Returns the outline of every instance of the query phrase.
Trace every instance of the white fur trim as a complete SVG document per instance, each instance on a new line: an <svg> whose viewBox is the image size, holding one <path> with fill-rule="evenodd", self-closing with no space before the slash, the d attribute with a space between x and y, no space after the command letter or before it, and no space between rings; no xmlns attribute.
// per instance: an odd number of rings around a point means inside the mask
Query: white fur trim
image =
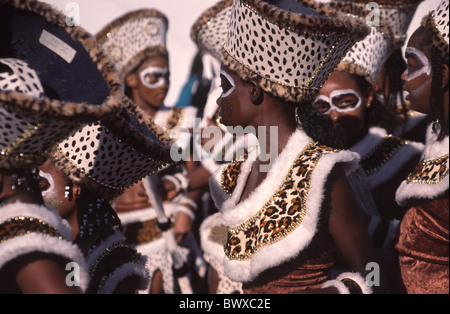
<svg viewBox="0 0 450 314"><path fill-rule="evenodd" d="M222 208L223 204L230 198L224 191L221 186L221 175L223 171L228 165L224 165L220 166L215 173L211 177L209 180L209 184L211 196L217 208Z"/></svg>
<svg viewBox="0 0 450 314"><path fill-rule="evenodd" d="M149 285L150 278L148 269L145 268L145 262L141 265L133 263L127 263L116 269L110 276L107 280L103 287L102 291L100 291L100 294L111 294L116 290L117 286L122 280L134 275L140 277L140 280L137 287L137 291L146 289Z"/></svg>
<svg viewBox="0 0 450 314"><path fill-rule="evenodd" d="M427 160L436 158L445 155L449 153L449 136L447 136L441 141L437 141L437 135L433 133L432 129L432 125L430 125L427 130L426 145L424 152L424 160Z"/></svg>
<svg viewBox="0 0 450 314"><path fill-rule="evenodd" d="M4 222L10 219L15 218L20 216L33 218L41 220L45 222L57 230L60 235L66 240L71 242L72 238L72 232L71 228L69 224L66 220L62 219L57 211L52 208L35 204L17 202L5 206L0 208L0 223Z"/></svg>
<svg viewBox="0 0 450 314"><path fill-rule="evenodd" d="M441 182L435 185L431 185L424 183L416 183L412 184L407 182L406 180L401 183L396 193L396 201L401 206L405 206L408 200L413 199L433 199L449 190L449 176L447 175ZM445 137L442 141L437 142L437 135L433 134L431 124L427 131L427 140L423 156L423 160L427 160L434 159L449 153L449 136Z"/></svg>
<svg viewBox="0 0 450 314"><path fill-rule="evenodd" d="M157 218L157 214L155 208L149 207L144 209L123 213L118 213L119 218L123 226L134 223L139 222L143 222ZM173 215L176 209L177 203L163 203L164 209L166 215L169 216Z"/></svg>
<svg viewBox="0 0 450 314"><path fill-rule="evenodd" d="M343 282L342 284L341 280L328 280L323 284L321 288L323 289L331 287L334 287L338 289L340 295L341 294L350 294L350 292Z"/></svg>
<svg viewBox="0 0 450 314"><path fill-rule="evenodd" d="M47 236L40 234L34 233L6 241L0 245L0 269L7 263L21 256L35 252L39 252L58 256L67 260L67 263L77 263L80 268L80 288L84 293L89 285L89 280L88 268L84 256L77 246L68 241L53 237Z"/></svg>
<svg viewBox="0 0 450 314"><path fill-rule="evenodd" d="M142 278L137 289L140 290L144 289L148 286L149 282L149 276L148 271L145 267L147 257L142 256L141 260L141 264L131 263L126 263L122 265L113 271L110 275L99 293L102 294L112 294L116 288L119 283L124 279L132 275L136 275ZM116 243L122 242L126 240L124 235L120 232L115 232L114 234L108 237L103 241L100 244L88 257L88 263L90 269L98 258L110 247Z"/></svg>
<svg viewBox="0 0 450 314"><path fill-rule="evenodd" d="M330 173L337 163L358 162L357 154L346 151L324 155L320 160L312 175L310 191L306 203L306 214L301 225L288 236L281 241L259 250L250 261L233 261L225 257L224 264L224 270L228 277L234 281L245 282L253 280L262 272L278 265L291 259L308 246L316 232L324 194L324 188ZM303 131L298 130L291 137L286 147L280 155L277 162L259 187L251 193L249 197L241 203L237 204L242 194L247 179L252 167L253 161L248 161L243 164L241 175L239 176L237 185L232 197L225 201L221 209L224 224L230 227L234 227L243 223L253 216L267 203L286 175L298 155L312 140Z"/></svg>
<svg viewBox="0 0 450 314"><path fill-rule="evenodd" d="M364 295L365 294L372 294L373 292L372 288L368 286L365 280L361 275L360 273L346 272L341 274L335 279L341 281L344 279L350 279L357 283L361 289Z"/></svg>

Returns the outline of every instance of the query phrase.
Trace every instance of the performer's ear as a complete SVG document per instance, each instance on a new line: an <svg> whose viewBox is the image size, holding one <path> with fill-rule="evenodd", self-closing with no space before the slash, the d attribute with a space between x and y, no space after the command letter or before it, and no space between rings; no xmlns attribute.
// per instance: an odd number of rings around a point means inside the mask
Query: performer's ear
<svg viewBox="0 0 450 314"><path fill-rule="evenodd" d="M264 93L260 86L258 85L256 81L252 80L249 82L250 86L250 98L253 104L257 106L259 106L262 102L264 98Z"/></svg>
<svg viewBox="0 0 450 314"><path fill-rule="evenodd" d="M133 88L137 87L138 83L138 78L136 74L132 73L133 74L129 74L126 78L126 85L131 88Z"/></svg>

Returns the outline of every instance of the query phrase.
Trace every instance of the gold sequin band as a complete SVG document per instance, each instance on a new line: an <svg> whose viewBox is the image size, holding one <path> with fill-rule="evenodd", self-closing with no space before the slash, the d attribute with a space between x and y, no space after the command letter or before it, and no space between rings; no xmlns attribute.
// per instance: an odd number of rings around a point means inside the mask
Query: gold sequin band
<svg viewBox="0 0 450 314"><path fill-rule="evenodd" d="M433 159L424 161L418 164L414 171L408 176L407 181L408 184L414 184L418 183L432 185L436 185L440 183L449 173L449 154Z"/></svg>
<svg viewBox="0 0 450 314"><path fill-rule="evenodd" d="M29 217L17 216L19 217L12 218L0 224L0 244L13 239L23 236L34 234L38 234L43 235L48 237L52 237L62 239L62 237L55 228L49 225L45 222L39 219Z"/></svg>
<svg viewBox="0 0 450 314"><path fill-rule="evenodd" d="M367 176L369 176L375 173L381 169L403 146L408 144L409 142L398 137L390 135L381 140L379 144L368 154L361 159L361 164Z"/></svg>

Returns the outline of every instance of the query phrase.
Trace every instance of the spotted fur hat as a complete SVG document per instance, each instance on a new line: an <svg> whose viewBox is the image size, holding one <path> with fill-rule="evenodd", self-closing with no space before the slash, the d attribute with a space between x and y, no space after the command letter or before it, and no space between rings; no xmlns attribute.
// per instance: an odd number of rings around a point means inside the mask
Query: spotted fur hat
<svg viewBox="0 0 450 314"><path fill-rule="evenodd" d="M428 15L423 18L422 24L427 30L431 34L434 45L441 51L443 57L447 60L449 60L449 0L442 0L436 10L431 11Z"/></svg>
<svg viewBox="0 0 450 314"><path fill-rule="evenodd" d="M221 51L227 37L229 25L231 18L233 0L223 0L206 10L197 20L193 25L191 31L191 39L202 49L204 49L218 60L221 60Z"/></svg>
<svg viewBox="0 0 450 314"><path fill-rule="evenodd" d="M81 28L66 26L66 17L46 4L31 0L0 0L0 57L2 61L1 68L3 84L0 89L0 168L32 168L46 160L47 153L52 146L85 123L96 121L105 116L116 114L121 110L121 100L123 92L113 64L108 59L91 35Z"/></svg>
<svg viewBox="0 0 450 314"><path fill-rule="evenodd" d="M166 15L155 9L141 9L125 14L104 27L96 36L98 42L110 56L116 64L119 73L122 80L143 62L156 54L167 54L166 43L166 36L169 24Z"/></svg>
<svg viewBox="0 0 450 314"><path fill-rule="evenodd" d="M222 62L233 71L239 74L244 80L251 79L256 79L263 90L275 96L291 102L313 101L325 81L355 42L365 37L368 33L369 29L364 22L331 9L325 5L306 0L298 1L277 1L286 7L282 9L272 4L270 0L234 0L228 36L222 51ZM313 4L316 9L312 9Z"/></svg>
<svg viewBox="0 0 450 314"><path fill-rule="evenodd" d="M398 49L402 48L405 43L409 27L418 7L423 0L379 0L375 1L371 0L358 0L355 2L361 3L365 6L370 3L376 3L380 9L380 18L386 21L391 29L394 37L392 50Z"/></svg>
<svg viewBox="0 0 450 314"><path fill-rule="evenodd" d="M388 24L384 19L380 17L378 26L371 26L370 34L362 40L355 43L338 66L336 70L358 75L365 77L368 82L374 86L376 84L378 76L386 59L389 55L394 42L394 36ZM341 12L355 16L364 20L372 13L358 2L342 1L333 1L327 4Z"/></svg>
<svg viewBox="0 0 450 314"><path fill-rule="evenodd" d="M91 191L107 199L112 199L123 193L126 189L140 181L149 174L154 173L169 164L173 164L170 153L173 142L141 109L125 96L123 100L125 108L118 116L107 118L100 122L92 123L78 130L74 134L60 142L52 153L52 157L56 164L72 182L88 187Z"/></svg>

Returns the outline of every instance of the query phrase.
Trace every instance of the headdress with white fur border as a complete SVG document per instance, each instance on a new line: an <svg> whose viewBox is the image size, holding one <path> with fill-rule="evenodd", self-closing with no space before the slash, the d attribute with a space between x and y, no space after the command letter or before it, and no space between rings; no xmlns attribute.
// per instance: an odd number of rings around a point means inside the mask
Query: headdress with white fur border
<svg viewBox="0 0 450 314"><path fill-rule="evenodd" d="M365 23L333 10L320 3L315 10L309 8L318 3L306 0L298 2L292 1L290 8L281 9L262 0L234 0L229 33L222 52L222 62L233 71L237 73L245 80L253 78L259 80L259 85L264 91L290 102L312 101L316 96L325 81L342 59L352 45L366 36L369 30Z"/></svg>
<svg viewBox="0 0 450 314"><path fill-rule="evenodd" d="M119 73L122 80L144 61L155 54L155 52L161 51L167 54L166 43L166 37L169 23L167 17L161 12L155 9L143 9L130 12L118 18L107 25L96 35L97 40L102 46L116 64Z"/></svg>

